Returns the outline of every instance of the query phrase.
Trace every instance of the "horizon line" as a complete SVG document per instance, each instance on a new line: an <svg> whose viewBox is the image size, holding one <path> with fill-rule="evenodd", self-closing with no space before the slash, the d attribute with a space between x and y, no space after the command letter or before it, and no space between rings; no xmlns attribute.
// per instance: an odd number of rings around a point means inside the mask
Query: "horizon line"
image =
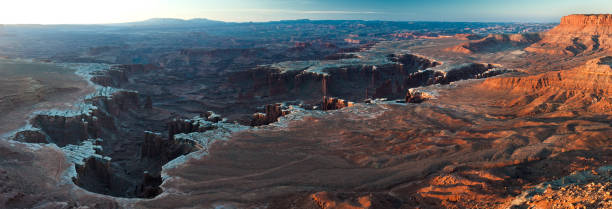
<svg viewBox="0 0 612 209"><path fill-rule="evenodd" d="M524 23L522 24L534 23L547 24L560 23L560 21L456 21L434 20L392 20L370 19L372 20L364 19L318 19L316 18L312 19L308 18L290 19L285 19L262 21L230 21L216 20L203 17L187 18L159 17L147 18L149 19L131 21L121 22L97 23L55 23L51 24L41 23L0 23L0 25L14 26L25 25L55 26L62 26L66 25L83 26L87 25L88 26L101 25L99 26L110 25L126 24L135 23L144 23L148 21L157 20L176 20L183 21L204 20L208 20L212 22L241 24L248 23L268 23L288 21L360 21L383 22L437 22L460 23ZM576 15L575 13L570 15Z"/></svg>

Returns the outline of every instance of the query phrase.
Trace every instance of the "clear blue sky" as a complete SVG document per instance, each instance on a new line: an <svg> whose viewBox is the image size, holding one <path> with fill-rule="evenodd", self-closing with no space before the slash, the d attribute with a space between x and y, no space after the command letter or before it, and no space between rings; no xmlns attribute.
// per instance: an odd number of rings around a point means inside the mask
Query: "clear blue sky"
<svg viewBox="0 0 612 209"><path fill-rule="evenodd" d="M573 13L612 13L612 0L5 0L0 3L0 24L30 23L45 24L98 23L107 23L136 21L159 17L191 19L189 18L207 18L216 20L244 22L249 21L263 21L293 19L352 19L375 20L420 20L443 21L509 21L532 22L557 22L561 16Z"/></svg>

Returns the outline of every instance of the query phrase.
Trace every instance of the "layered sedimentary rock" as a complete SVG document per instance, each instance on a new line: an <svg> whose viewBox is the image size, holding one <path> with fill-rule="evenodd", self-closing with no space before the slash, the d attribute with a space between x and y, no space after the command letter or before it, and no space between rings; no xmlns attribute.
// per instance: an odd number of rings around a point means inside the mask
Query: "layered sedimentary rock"
<svg viewBox="0 0 612 209"><path fill-rule="evenodd" d="M433 59L418 55L410 54L402 54L398 55L392 54L393 55L389 55L389 59L392 61L400 63L404 66L401 67L420 69L425 69L441 65L442 63Z"/></svg>
<svg viewBox="0 0 612 209"><path fill-rule="evenodd" d="M513 205L517 208L612 208L612 194L611 196L612 184L609 182L612 181L612 167L608 166L603 166L598 168L589 169L581 172L577 172L553 181L545 182L532 189L523 192L522 195L513 200Z"/></svg>
<svg viewBox="0 0 612 209"><path fill-rule="evenodd" d="M84 104L79 105L75 110L41 112L30 121L33 127L16 133L13 140L35 143L54 143L63 149L70 150L67 154L70 159L75 158L77 176L74 181L76 185L93 192L114 196L131 197L152 197L162 192L159 188L161 166L171 160L179 156L193 151L197 149L193 144L173 140L150 134L138 135L137 132L142 133L142 128L155 128L154 124L159 123L163 127L163 121L151 121L148 115L155 110L142 108L138 93L129 91L110 91L105 88L87 98ZM87 152L83 153L77 148L82 142L101 137L96 145L99 149L92 153ZM208 120L215 121L222 120L217 116L204 114ZM177 124L177 131L193 131ZM81 164L80 158L86 159Z"/></svg>
<svg viewBox="0 0 612 209"><path fill-rule="evenodd" d="M412 89L411 89L406 93L405 102L408 103L421 103L431 98L431 95L428 94L424 92L419 91Z"/></svg>
<svg viewBox="0 0 612 209"><path fill-rule="evenodd" d="M73 178L74 183L81 186L85 185L89 188L94 192L99 193L104 193L106 194L111 193L111 190L121 190L124 188L115 187L121 184L111 184L112 181L116 181L119 179L114 179L112 174L113 172L109 160L93 157L89 157L91 158L86 159L83 165L76 165L77 177Z"/></svg>
<svg viewBox="0 0 612 209"><path fill-rule="evenodd" d="M17 133L19 136L23 136L21 141L35 141L44 142L39 140L41 135L42 136L46 135L44 143L54 143L61 147L70 144L78 144L83 140L90 138L97 138L97 131L95 125L89 123L89 121L93 122L93 117L86 115L68 116L68 117L60 115L38 115L32 119L33 123L35 127L40 127L40 131L30 131ZM37 134L28 134L28 132L40 132Z"/></svg>
<svg viewBox="0 0 612 209"><path fill-rule="evenodd" d="M92 138L99 138L103 131L113 131L117 129L114 117L119 117L126 112L133 109L139 109L138 93L121 91L112 94L112 96L99 96L89 99L88 104L84 104L77 110L42 113L32 118L30 122L33 126L40 130L32 130L18 133L18 141L35 141L41 143L54 143L61 147L71 144L79 144L81 141ZM39 132L37 135L32 132ZM44 135L45 142L42 141Z"/></svg>
<svg viewBox="0 0 612 209"><path fill-rule="evenodd" d="M466 64L458 65L447 71L438 76L434 77L433 82L435 84L448 84L456 81L468 79L477 79L490 77L498 75L505 73L511 72L513 70L502 68L500 66L495 64L481 63L468 63Z"/></svg>
<svg viewBox="0 0 612 209"><path fill-rule="evenodd" d="M381 208L400 208L401 202L390 195L384 194L373 194L343 193L319 192L310 195L312 202L317 206L324 209L358 209ZM301 207L306 208L310 205L306 204Z"/></svg>
<svg viewBox="0 0 612 209"><path fill-rule="evenodd" d="M585 14L583 15L571 15L563 17L560 24L556 27L542 35L542 40L525 49L526 51L538 53L542 53L558 55L570 55L587 54L602 51L607 51L612 49L612 15L608 14Z"/></svg>
<svg viewBox="0 0 612 209"><path fill-rule="evenodd" d="M486 37L478 40L467 42L444 50L448 51L468 54L477 53L485 53L496 52L500 51L521 49L530 45L540 40L539 34L491 34Z"/></svg>
<svg viewBox="0 0 612 209"><path fill-rule="evenodd" d="M199 150L201 148L191 141L164 138L160 133L146 132L145 131L143 145L142 143L140 154L140 159L148 164L150 166L142 173L142 179L139 185L137 185L134 192L137 197L150 198L154 197L164 191L159 186L162 182L161 171L160 167L172 160L180 156Z"/></svg>
<svg viewBox="0 0 612 209"><path fill-rule="evenodd" d="M142 145L140 154L141 158L145 158L159 160L161 165L162 165L177 157L198 150L192 144L186 143L172 139L168 139L163 137L159 134L151 132L144 132L144 140Z"/></svg>
<svg viewBox="0 0 612 209"><path fill-rule="evenodd" d="M250 124L252 126L256 126L265 125L278 121L278 118L288 114L290 113L290 111L284 110L282 108L281 104L273 104L271 105L266 105L265 108L265 112L263 113L256 113L254 114Z"/></svg>
<svg viewBox="0 0 612 209"><path fill-rule="evenodd" d="M168 140L174 140L174 135L182 133L202 132L216 128L209 123L214 123L218 122L222 120L222 118L214 113L209 111L205 113L200 114L200 116L193 120L192 119L176 118L167 123L168 135Z"/></svg>
<svg viewBox="0 0 612 209"><path fill-rule="evenodd" d="M125 83L129 82L128 80L130 75L136 73L143 73L158 69L158 67L150 64L147 65L137 64L126 65L119 65L111 67L111 69L104 71L98 75L91 78L91 81L99 85L107 87L118 87Z"/></svg>
<svg viewBox="0 0 612 209"><path fill-rule="evenodd" d="M335 110L353 106L353 102L350 102L342 99L330 97L324 97L321 105L321 109L324 110Z"/></svg>
<svg viewBox="0 0 612 209"><path fill-rule="evenodd" d="M582 66L573 69L546 73L532 76L514 77L503 77L488 79L481 85L490 89L502 89L522 95L506 105L512 106L521 107L519 115L532 114L562 110L568 111L575 110L586 110L590 112L609 112L612 107L612 101L610 95L612 91L612 57L608 56L591 60Z"/></svg>
<svg viewBox="0 0 612 209"><path fill-rule="evenodd" d="M311 104L318 104L321 97L325 96L342 98L353 101L360 101L373 98L384 98L391 99L404 98L407 91L411 88L436 84L447 84L458 80L483 78L498 75L510 71L494 64L480 63L450 64L443 66L441 62L423 56L411 54L392 54L385 57L384 64L376 65L357 64L299 63L283 63L283 65L295 65L299 67L289 67L263 66L247 71L231 74L229 81L224 87L229 86L238 93L238 98L243 102L248 102L259 99L264 101L268 100L301 100Z"/></svg>

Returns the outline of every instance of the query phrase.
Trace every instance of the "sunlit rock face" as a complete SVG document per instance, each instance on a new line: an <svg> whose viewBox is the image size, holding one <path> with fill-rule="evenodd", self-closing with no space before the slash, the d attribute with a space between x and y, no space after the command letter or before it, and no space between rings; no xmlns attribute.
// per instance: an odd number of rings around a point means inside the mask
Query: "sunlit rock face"
<svg viewBox="0 0 612 209"><path fill-rule="evenodd" d="M283 110L281 104L273 104L271 105L266 105L265 108L265 112L263 113L255 113L252 117L250 124L252 126L258 126L265 125L278 121L278 118L291 113L287 110Z"/></svg>
<svg viewBox="0 0 612 209"><path fill-rule="evenodd" d="M504 89L522 95L508 104L508 106L522 107L518 114L525 115L547 112L562 111L585 110L589 112L609 112L612 107L612 101L610 98L610 92L612 92L612 57L607 56L595 59L589 61L583 65L574 69L547 73L532 76L518 77L503 77L488 79L483 84L484 88L497 89Z"/></svg>
<svg viewBox="0 0 612 209"><path fill-rule="evenodd" d="M586 54L601 51L607 51L612 49L612 15L608 14L589 14L587 15L571 15L563 17L560 24L556 27L542 35L542 40L527 48L526 51L538 53L542 53L558 55L571 55Z"/></svg>
<svg viewBox="0 0 612 209"><path fill-rule="evenodd" d="M562 58L544 55L550 62L571 63L561 71L535 75L533 53L521 53L518 58L510 53L540 40L537 34L492 35L465 45L471 54L449 53L444 49L472 39L469 35L450 37L415 34L412 41L386 41L329 55L310 49L326 45L319 41L291 43L292 49L186 49L155 59L162 62L161 69L145 65L115 66L87 77L104 90L86 99L84 107L74 112L55 111L32 119L31 127L15 134L14 141L0 141L0 208L301 208L511 208L510 203L524 193L578 171L588 170L612 161L609 139L612 134L609 94L611 58L605 57L584 63L587 58ZM554 189L522 203L530 204L567 195L555 185ZM590 188L570 195L582 198L610 197ZM91 55L113 51L105 48L92 49ZM386 37L379 29L376 37ZM572 190L582 186L563 186Z"/></svg>
<svg viewBox="0 0 612 209"><path fill-rule="evenodd" d="M467 42L456 46L445 49L445 51L461 53L467 54L482 53L487 53L510 50L514 50L521 49L530 45L536 42L540 41L541 38L539 34L532 33L534 34L491 34L481 39Z"/></svg>

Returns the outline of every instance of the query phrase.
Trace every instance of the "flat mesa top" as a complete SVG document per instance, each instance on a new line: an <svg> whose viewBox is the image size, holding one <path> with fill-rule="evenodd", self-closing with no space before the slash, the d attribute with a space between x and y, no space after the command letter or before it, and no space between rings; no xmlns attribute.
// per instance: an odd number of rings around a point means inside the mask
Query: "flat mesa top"
<svg viewBox="0 0 612 209"><path fill-rule="evenodd" d="M564 25L564 24L571 25L612 25L612 14L574 14L572 15L564 16L561 20L561 24Z"/></svg>

